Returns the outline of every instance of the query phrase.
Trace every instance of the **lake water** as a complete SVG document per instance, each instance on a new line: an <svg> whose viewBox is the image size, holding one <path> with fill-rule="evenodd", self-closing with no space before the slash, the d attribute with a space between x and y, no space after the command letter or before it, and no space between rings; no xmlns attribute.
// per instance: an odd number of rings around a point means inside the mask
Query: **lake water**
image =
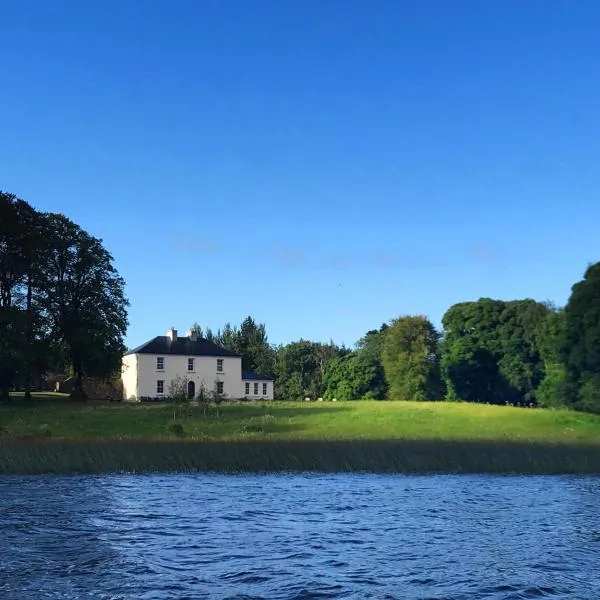
<svg viewBox="0 0 600 600"><path fill-rule="evenodd" d="M502 477L476 476L276 475L271 476L169 475L164 476L0 477L0 599L27 599L259 599L365 598L449 600L556 598L592 600L600 599L600 478L574 477Z"/></svg>

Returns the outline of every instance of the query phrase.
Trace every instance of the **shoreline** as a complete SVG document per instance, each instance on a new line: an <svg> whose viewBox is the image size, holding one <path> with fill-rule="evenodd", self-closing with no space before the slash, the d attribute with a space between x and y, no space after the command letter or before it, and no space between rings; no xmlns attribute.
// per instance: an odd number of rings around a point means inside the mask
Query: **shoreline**
<svg viewBox="0 0 600 600"><path fill-rule="evenodd" d="M414 440L404 439L382 440L257 440L209 441L109 439L103 440L34 439L26 440L8 439L0 441L0 475L52 474L169 473L315 473L448 474L561 475L600 475L600 444L588 443L530 442L503 440Z"/></svg>

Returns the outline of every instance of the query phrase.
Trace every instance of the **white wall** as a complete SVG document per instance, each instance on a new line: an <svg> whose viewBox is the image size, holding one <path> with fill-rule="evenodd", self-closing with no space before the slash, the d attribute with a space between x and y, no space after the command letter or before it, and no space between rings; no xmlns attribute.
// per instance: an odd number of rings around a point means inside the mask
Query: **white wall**
<svg viewBox="0 0 600 600"><path fill-rule="evenodd" d="M240 397L243 398L269 400L273 400L274 396L273 381L269 381L243 380L242 381ZM254 384L258 384L258 394L254 394ZM263 384L266 384L267 388L267 393L263 395ZM249 393L246 393L246 383L249 384Z"/></svg>
<svg viewBox="0 0 600 600"><path fill-rule="evenodd" d="M208 391L216 391L216 380L223 381L223 394L230 398L240 398L241 366L241 357L223 357L223 372L217 372L217 357L150 354L138 354L138 397L152 397L161 396L157 392L157 380L164 381L164 395L168 395L170 382L179 376L195 382L195 390L197 395L202 383ZM157 356L162 356L164 360L164 371L157 371ZM194 358L194 371L188 371L188 358Z"/></svg>
<svg viewBox="0 0 600 600"><path fill-rule="evenodd" d="M241 358L235 357L223 357L223 372L217 372L217 357L168 355L154 354L131 354L123 357L122 368L123 396L125 400L137 400L141 397L153 397L167 396L169 392L169 385L174 378L181 377L195 382L195 394L199 393L202 383L209 392L216 391L216 381L223 381L223 394L230 398L245 398L259 400L274 400L274 385L272 381L241 380ZM162 371L157 370L157 356L163 356L164 367ZM157 394L157 380L163 380L163 394ZM188 358L194 358L194 371L188 371ZM254 383L258 383L258 394L254 393ZM267 384L267 393L263 395L263 383ZM249 394L245 390L245 383L249 383Z"/></svg>
<svg viewBox="0 0 600 600"><path fill-rule="evenodd" d="M123 357L122 362L121 377L123 385L123 400L136 400L138 395L137 386L137 355L131 354Z"/></svg>

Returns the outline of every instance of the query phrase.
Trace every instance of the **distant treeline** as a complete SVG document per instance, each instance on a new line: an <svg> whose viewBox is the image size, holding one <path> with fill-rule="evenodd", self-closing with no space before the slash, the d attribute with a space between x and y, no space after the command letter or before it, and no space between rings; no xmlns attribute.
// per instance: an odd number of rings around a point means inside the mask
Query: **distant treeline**
<svg viewBox="0 0 600 600"><path fill-rule="evenodd" d="M425 315L402 316L365 333L353 349L301 339L278 347L269 343L265 325L248 316L238 328L229 324L215 332L195 326L199 333L243 355L243 368L276 378L275 392L279 399L327 399L458 400L499 404L557 406L600 412L600 263L588 266L583 279L574 285L567 305L561 308L529 299L506 301L484 298L451 306L443 317L443 331L437 331ZM8 399L10 390L16 386L26 390L48 373L70 371L74 377L73 396L83 397L83 378L118 376L127 325L127 301L124 294L124 282L113 265L113 259L100 241L62 214L40 212L11 194L0 192L0 399Z"/></svg>
<svg viewBox="0 0 600 600"><path fill-rule="evenodd" d="M118 372L124 348L123 339L127 325L127 301L124 295L124 282L113 266L113 259L99 240L93 237L64 215L37 211L24 201L0 190L0 400L7 400L11 389L17 386L28 391L49 372L70 372L74 375L73 397L84 397L83 376L107 377Z"/></svg>
<svg viewBox="0 0 600 600"><path fill-rule="evenodd" d="M265 326L248 316L238 328L229 324L215 332L195 326L199 333L241 354L244 368L276 377L276 398L290 400L308 398L348 400L366 399L389 400L448 400L524 406L566 407L600 413L600 262L588 267L583 280L575 284L567 304L561 308L530 299L507 301L484 298L451 306L443 316L443 331L437 331L426 316L402 316L366 333L353 349L301 339L285 345L275 346L269 343Z"/></svg>

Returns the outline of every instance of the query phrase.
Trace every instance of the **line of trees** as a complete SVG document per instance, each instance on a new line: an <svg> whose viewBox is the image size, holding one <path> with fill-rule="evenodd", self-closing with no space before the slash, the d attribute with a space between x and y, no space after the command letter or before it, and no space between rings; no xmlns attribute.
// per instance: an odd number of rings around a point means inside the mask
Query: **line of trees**
<svg viewBox="0 0 600 600"><path fill-rule="evenodd" d="M47 372L70 372L74 378L72 397L84 399L83 377L109 377L118 372L125 347L123 341L127 326L127 300L124 294L124 282L113 265L113 259L99 240L62 214L39 212L25 201L11 194L0 191L0 400L8 400L10 390L16 386L24 389L27 398L33 385Z"/></svg>
<svg viewBox="0 0 600 600"><path fill-rule="evenodd" d="M239 327L228 324L216 331L195 326L198 333L242 355L242 368L276 378L276 395L282 399L320 398L346 400L362 399L437 400L443 399L500 404L558 406L600 412L600 263L589 265L582 280L574 284L567 304L562 308L530 299L507 301L486 298L452 305L442 318L443 330L438 332L426 316L404 315L366 333L353 348L301 339L278 347L269 342L265 325L248 316ZM108 378L119 374L127 322L127 304L123 282L102 242L62 214L40 212L16 196L0 191L0 399L6 400L15 385L28 392L46 373L70 371L74 379L72 397L84 398L83 377Z"/></svg>
<svg viewBox="0 0 600 600"><path fill-rule="evenodd" d="M265 326L248 316L239 327L228 324L216 332L206 329L204 336L241 354L243 367L276 378L276 394L279 399L298 400L306 397L343 400L374 399L467 401L524 406L568 407L580 410L600 412L600 262L588 267L582 280L575 284L566 306L560 308L530 299L506 301L487 298L455 304L448 309L442 320L443 330L438 332L427 317L418 315L402 316L366 333L353 349L301 339L285 345L275 346L269 343Z"/></svg>

